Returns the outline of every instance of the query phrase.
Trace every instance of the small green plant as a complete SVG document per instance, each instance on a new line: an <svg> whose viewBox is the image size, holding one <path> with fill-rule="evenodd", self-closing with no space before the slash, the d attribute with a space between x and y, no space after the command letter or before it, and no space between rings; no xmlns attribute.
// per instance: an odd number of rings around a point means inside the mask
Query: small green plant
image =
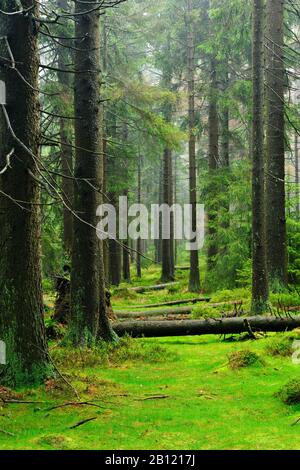
<svg viewBox="0 0 300 470"><path fill-rule="evenodd" d="M65 329L63 325L59 323L57 323L54 319L50 318L46 318L45 320L45 324L46 334L47 338L52 340L59 339L63 338L63 337L65 333Z"/></svg>
<svg viewBox="0 0 300 470"><path fill-rule="evenodd" d="M136 299L137 297L137 293L133 291L131 291L127 288L120 288L112 291L112 294L114 298L114 300L119 299L127 299L125 300Z"/></svg>
<svg viewBox="0 0 300 470"><path fill-rule="evenodd" d="M179 292L181 289L181 285L177 284L179 285L172 285L168 287L168 293L170 294Z"/></svg>
<svg viewBox="0 0 300 470"><path fill-rule="evenodd" d="M192 315L194 319L203 318L214 318L222 316L219 310L208 305L207 306L203 305L198 305L194 307L192 311Z"/></svg>
<svg viewBox="0 0 300 470"><path fill-rule="evenodd" d="M234 370L247 367L254 365L258 365L263 363L263 362L259 355L247 349L242 350L238 351L232 353L228 355L229 367L233 370Z"/></svg>
<svg viewBox="0 0 300 470"><path fill-rule="evenodd" d="M279 335L271 339L271 341L267 344L266 349L267 354L271 355L272 356L291 356L293 352L292 345L292 341L291 336L287 336Z"/></svg>
<svg viewBox="0 0 300 470"><path fill-rule="evenodd" d="M227 289L217 291L211 295L211 301L212 303L217 302L224 302L229 301L242 300L244 301L251 298L251 292L249 288L242 287L240 288L236 288L231 290Z"/></svg>
<svg viewBox="0 0 300 470"><path fill-rule="evenodd" d="M276 395L284 404L288 405L292 405L299 404L300 402L300 379L293 379L283 386L276 394Z"/></svg>

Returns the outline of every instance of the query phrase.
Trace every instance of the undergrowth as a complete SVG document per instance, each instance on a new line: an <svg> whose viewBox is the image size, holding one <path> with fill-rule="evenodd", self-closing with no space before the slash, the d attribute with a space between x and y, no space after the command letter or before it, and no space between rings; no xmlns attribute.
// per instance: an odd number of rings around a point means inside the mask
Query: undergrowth
<svg viewBox="0 0 300 470"><path fill-rule="evenodd" d="M162 363L166 361L172 361L176 359L177 354L158 344L154 344L143 342L138 342L128 336L123 336L116 345L112 345L103 341L99 342L96 347L92 349L84 348L58 347L53 349L51 353L53 359L59 367L66 367L79 368L83 369L101 365L102 366L110 366L119 365L125 362L136 361L147 363Z"/></svg>

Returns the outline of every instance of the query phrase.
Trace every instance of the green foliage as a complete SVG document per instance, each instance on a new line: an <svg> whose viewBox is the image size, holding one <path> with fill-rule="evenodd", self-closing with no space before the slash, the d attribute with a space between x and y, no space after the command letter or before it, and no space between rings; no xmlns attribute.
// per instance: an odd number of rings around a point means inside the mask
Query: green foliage
<svg viewBox="0 0 300 470"><path fill-rule="evenodd" d="M259 365L263 364L263 362L260 356L256 353L247 349L239 351L237 351L232 353L228 356L229 366L230 368L234 370L243 368L255 365Z"/></svg>
<svg viewBox="0 0 300 470"><path fill-rule="evenodd" d="M99 341L94 348L66 348L68 349L57 348L53 350L53 358L59 366L78 367L84 369L97 366L99 363L103 366L110 366L132 361L139 361L145 363L163 363L163 362L176 359L176 354L173 354L165 348L157 344L151 344L144 342L137 342L127 335L119 339L118 344L111 344L104 341Z"/></svg>
<svg viewBox="0 0 300 470"><path fill-rule="evenodd" d="M283 307L295 306L299 306L300 302L300 296L299 292L295 291L293 292L289 292L291 293L285 292L280 294L276 293L271 293L270 295L270 299L271 303L274 307L285 308Z"/></svg>
<svg viewBox="0 0 300 470"><path fill-rule="evenodd" d="M219 290L211 294L211 302L214 303L230 301L239 300L246 300L250 299L251 295L251 291L249 289L245 288L238 288L230 290L228 289Z"/></svg>
<svg viewBox="0 0 300 470"><path fill-rule="evenodd" d="M89 405L78 405L72 389L59 378L48 381L41 387L24 391L22 395L13 398L34 403L4 405L0 414L0 428L13 434L0 433L0 449L85 449L89 450L106 449L156 449L161 441L166 449L183 449L198 450L200 441L202 450L254 449L259 450L299 450L299 434L297 426L290 426L299 416L299 406L285 407L274 395L287 378L298 379L299 371L288 357L275 356L262 368L253 366L232 370L223 365L228 354L236 349L236 343L224 342L214 336L147 339L137 339L132 342L138 349L141 342L159 346L172 354L171 362L146 362L138 360L103 365L97 356L92 362L94 366L80 367L85 360L76 358L70 363L63 356L63 349L60 358L55 357L57 346L51 352L67 380L73 384L80 394L81 400L93 404ZM249 349L263 357L268 337L247 344ZM93 421L72 430L71 426L90 417L98 417ZM48 411L52 407L66 404L75 403ZM163 395L164 399L152 398ZM1 397L4 389L0 389Z"/></svg>
<svg viewBox="0 0 300 470"><path fill-rule="evenodd" d="M194 319L209 318L213 318L220 317L221 314L219 310L208 305L198 305L194 307L193 306L192 315Z"/></svg>
<svg viewBox="0 0 300 470"><path fill-rule="evenodd" d="M251 288L252 284L252 261L253 260L250 259L246 260L242 268L237 270L237 284L243 287Z"/></svg>
<svg viewBox="0 0 300 470"><path fill-rule="evenodd" d="M288 218L287 220L288 242L288 249L289 263L288 267L289 277L289 281L293 284L300 284L300 222L294 219Z"/></svg>
<svg viewBox="0 0 300 470"><path fill-rule="evenodd" d="M63 325L59 324L54 320L51 318L46 318L45 321L46 336L48 340L52 340L59 339L63 338L63 337L65 333L65 329Z"/></svg>
<svg viewBox="0 0 300 470"><path fill-rule="evenodd" d="M284 404L289 405L295 405L300 403L300 379L293 379L286 384L277 392L277 396Z"/></svg>
<svg viewBox="0 0 300 470"><path fill-rule="evenodd" d="M290 335L288 336L285 334L281 335L278 334L270 340L266 347L266 351L268 355L275 356L291 356L293 352L292 345L292 339Z"/></svg>
<svg viewBox="0 0 300 470"><path fill-rule="evenodd" d="M215 175L205 174L203 178L204 183L202 194L207 210L215 210L215 219L210 223L214 231L211 239L206 235L206 245L213 243L218 247L218 251L213 262L213 268L207 273L205 283L208 289L212 291L216 289L228 288L231 289L237 287L240 283L240 279L241 272L247 268L249 264L250 249L251 243L251 199L250 201L251 190L250 165L248 160L241 160L233 163L230 172L222 170L217 171ZM213 191L209 190L213 186Z"/></svg>

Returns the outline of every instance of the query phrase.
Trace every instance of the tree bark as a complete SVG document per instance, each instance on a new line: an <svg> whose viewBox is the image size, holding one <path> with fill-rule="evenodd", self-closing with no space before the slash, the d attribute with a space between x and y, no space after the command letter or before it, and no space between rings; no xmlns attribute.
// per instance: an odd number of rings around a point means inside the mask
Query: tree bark
<svg viewBox="0 0 300 470"><path fill-rule="evenodd" d="M73 173L73 163L72 136L74 127L72 121L60 118L60 141L61 145L60 150L61 164L62 174L66 176L62 178L62 196L68 207L73 206L74 191L74 187L72 179ZM73 216L70 210L63 206L63 239L65 254L70 255L72 250L73 236ZM64 106L68 106L72 100L71 93L72 80L71 79L71 74L58 71L57 73L62 101L62 106L60 110L60 114L64 115ZM63 45L57 45L58 65L58 69L62 70L66 69L68 62L70 62L70 50L65 47L69 45L69 41L62 39L60 41ZM57 5L60 11L68 11L69 7L69 3L68 0L57 0Z"/></svg>
<svg viewBox="0 0 300 470"><path fill-rule="evenodd" d="M33 89L38 87L38 59L37 36L30 16L20 15L1 15L0 30L0 55L11 62L11 58L4 38L6 38L19 71L32 88L21 79L12 68L0 67L0 79L6 83L6 106L0 109L0 169L6 165L6 156L14 149L11 158L11 167L0 176L0 244L1 248L0 267L0 339L6 343L6 366L1 366L1 382L14 387L29 386L43 381L49 372L48 358L43 319L43 305L41 281L40 248L40 194L38 181L39 175L39 108L37 92ZM11 13L20 10L20 5L25 9L32 7L31 13L35 16L39 16L37 2L30 0L24 0L20 2L0 0L0 9ZM19 140L17 141L9 130L5 113L6 111L14 133ZM28 152L20 142L30 150Z"/></svg>
<svg viewBox="0 0 300 470"><path fill-rule="evenodd" d="M267 0L267 12L266 17L267 21L266 34L266 98L267 120L267 163L266 186L266 203L267 211L266 215L267 227L267 260L270 282L274 290L287 285L287 248L285 202L285 155L284 132L284 77L283 34L283 0Z"/></svg>
<svg viewBox="0 0 300 470"><path fill-rule="evenodd" d="M253 50L252 54L253 74L253 117L252 130L253 134L252 143L253 160L252 165L252 264L253 268L252 279L252 313L259 314L266 311L268 300L268 284L267 275L266 252L265 214L264 195L264 133L263 110L264 83L263 80L263 30L264 4L263 0L253 0Z"/></svg>
<svg viewBox="0 0 300 470"><path fill-rule="evenodd" d="M197 182L196 159L196 142L195 127L196 123L195 118L195 48L193 30L193 23L192 19L193 7L192 0L187 0L187 11L188 15L187 22L187 60L188 100L188 116L189 138L189 197L191 208L191 227L193 232L195 233L197 229L197 212L196 208L197 204ZM200 288L199 259L198 250L190 250L189 292L199 292ZM195 240L190 241L195 242Z"/></svg>
<svg viewBox="0 0 300 470"><path fill-rule="evenodd" d="M295 130L295 139L294 143L295 147L294 153L295 157L295 182L296 190L295 188L296 204L296 216L299 221L300 210L299 189L299 138L297 133Z"/></svg>
<svg viewBox="0 0 300 470"><path fill-rule="evenodd" d="M300 318L288 318L282 319L275 317L262 317L257 316L253 317L243 318L215 319L197 320L161 321L132 321L113 324L114 331L120 336L129 335L133 337L159 337L203 335L236 334L252 331L253 332L259 331L278 332L290 331L300 327Z"/></svg>
<svg viewBox="0 0 300 470"><path fill-rule="evenodd" d="M123 264L122 262L123 276L123 280L126 282L130 283L131 281L130 262L130 256L129 239L128 239L123 242L124 246L122 248ZM128 197L128 192L127 189L124 193L125 196Z"/></svg>
<svg viewBox="0 0 300 470"><path fill-rule="evenodd" d="M162 221L161 212L159 215L159 222L158 220L159 226L159 238L156 242L156 262L161 264L162 260ZM158 193L159 191L158 198L158 202L160 206L163 202L163 160L161 157L160 161L159 170L159 184Z"/></svg>
<svg viewBox="0 0 300 470"><path fill-rule="evenodd" d="M107 319L105 300L103 252L96 235L96 208L101 201L99 193L83 180L87 179L97 188L103 179L101 133L101 108L99 92L100 88L99 19L99 12L84 13L91 9L83 3L76 2L76 36L75 69L79 71L75 76L75 115L81 118L75 121L75 138L76 148L75 177L78 178L75 184L74 204L77 217L74 217L74 237L72 259L71 288L71 333L75 345L93 345L99 334L105 339L112 340L113 334Z"/></svg>
<svg viewBox="0 0 300 470"><path fill-rule="evenodd" d="M174 236L174 231L173 227L174 218L171 213L170 217L169 238L163 235L162 240L162 270L161 281L165 283L174 280L175 276L174 275L174 251L172 247L173 240ZM172 206L172 194L171 196L172 188L172 153L169 148L165 148L163 158L163 204L167 205L170 209ZM163 213L163 224L167 224L165 218Z"/></svg>
<svg viewBox="0 0 300 470"><path fill-rule="evenodd" d="M217 85L217 66L215 57L211 57L210 84L209 109L208 125L209 129L209 147L208 164L210 181L209 182L209 199L207 204L208 210L208 252L207 267L208 271L214 270L215 262L215 258L218 252L218 249L216 241L217 229L216 227L217 223L217 216L218 208L216 202L216 179L215 181L216 171L219 166L219 127L218 108Z"/></svg>
<svg viewBox="0 0 300 470"><path fill-rule="evenodd" d="M109 280L111 285L115 286L119 286L121 282L121 254L122 256L121 250L121 246L116 239L109 239L108 243L109 251ZM110 198L110 202L116 209L118 215L118 210L117 193L113 192L109 194ZM117 219L117 226L119 221Z"/></svg>
<svg viewBox="0 0 300 470"><path fill-rule="evenodd" d="M140 278L142 277L141 263L142 241L140 237L138 237L136 245L137 245L136 262L136 269L137 277ZM142 175L142 156L138 154L138 189L137 187L138 204L141 204L141 189L142 181L141 183Z"/></svg>
<svg viewBox="0 0 300 470"><path fill-rule="evenodd" d="M221 109L220 116L220 158L223 168L229 168L230 164L230 145L229 114L229 107L227 103L225 105L223 104ZM223 74L223 79L221 85L221 91L224 95L227 91L229 84L228 63L228 59L226 59L223 64L224 69Z"/></svg>

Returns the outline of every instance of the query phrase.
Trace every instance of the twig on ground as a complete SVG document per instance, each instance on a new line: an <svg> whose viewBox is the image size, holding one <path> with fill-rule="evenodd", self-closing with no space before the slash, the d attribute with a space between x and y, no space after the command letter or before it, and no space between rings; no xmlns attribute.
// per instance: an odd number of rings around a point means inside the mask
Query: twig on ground
<svg viewBox="0 0 300 470"><path fill-rule="evenodd" d="M97 417L93 417L91 418L90 418L80 421L74 425L69 428L70 429L74 429L85 424L89 422L97 419Z"/></svg>

